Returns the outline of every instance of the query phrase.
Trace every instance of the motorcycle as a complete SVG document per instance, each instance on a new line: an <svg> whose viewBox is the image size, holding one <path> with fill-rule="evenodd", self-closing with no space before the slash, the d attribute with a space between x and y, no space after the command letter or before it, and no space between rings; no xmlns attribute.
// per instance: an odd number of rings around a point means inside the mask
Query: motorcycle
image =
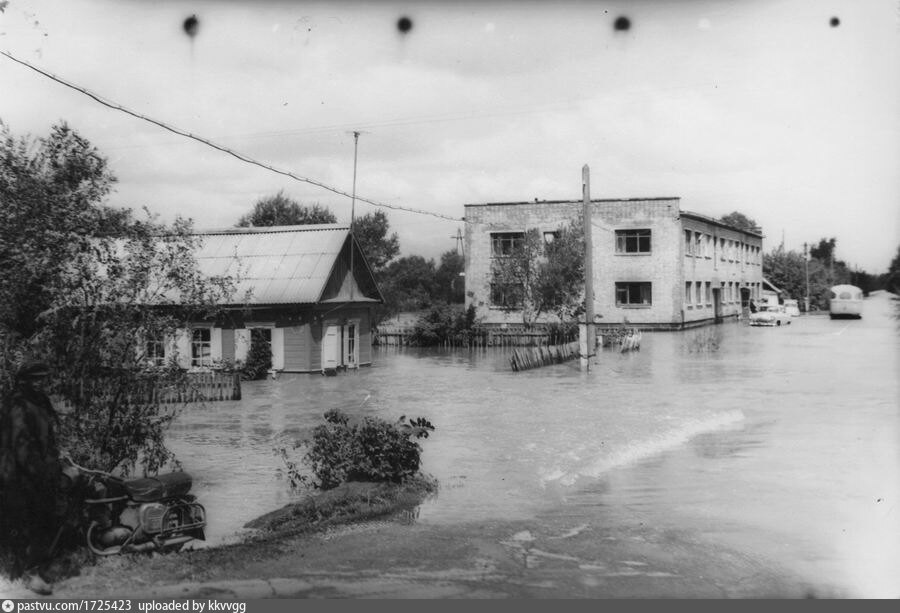
<svg viewBox="0 0 900 613"><path fill-rule="evenodd" d="M193 540L205 540L206 513L204 508L189 491L192 485L192 477L186 472L173 472L145 478L124 479L102 471L93 470L78 466L69 459L64 473L70 482L69 490L76 493L82 508L82 517L86 526L83 530L88 548L95 554L103 556L142 552L172 552L180 550L185 544Z"/></svg>

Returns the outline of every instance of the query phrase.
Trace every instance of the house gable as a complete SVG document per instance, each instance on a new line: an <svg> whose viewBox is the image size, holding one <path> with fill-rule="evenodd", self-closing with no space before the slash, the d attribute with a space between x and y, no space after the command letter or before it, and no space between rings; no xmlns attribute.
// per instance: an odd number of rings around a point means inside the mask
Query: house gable
<svg viewBox="0 0 900 613"><path fill-rule="evenodd" d="M348 235L346 240L334 264L319 301L324 302L384 302L367 261L355 239ZM353 251L352 274L351 273L351 247Z"/></svg>

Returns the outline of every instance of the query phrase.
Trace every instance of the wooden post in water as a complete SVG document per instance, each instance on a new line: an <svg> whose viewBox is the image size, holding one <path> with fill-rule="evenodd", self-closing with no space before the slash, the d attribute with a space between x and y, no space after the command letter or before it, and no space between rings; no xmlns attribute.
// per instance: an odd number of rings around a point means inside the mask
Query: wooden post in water
<svg viewBox="0 0 900 613"><path fill-rule="evenodd" d="M580 327L580 335L583 334L582 353L580 362L582 370L589 370L590 356L595 352L594 331L594 313L592 239L592 227L590 211L590 174L589 167L586 163L582 168L583 182L583 230L585 246L584 253L585 299L585 323L582 333Z"/></svg>

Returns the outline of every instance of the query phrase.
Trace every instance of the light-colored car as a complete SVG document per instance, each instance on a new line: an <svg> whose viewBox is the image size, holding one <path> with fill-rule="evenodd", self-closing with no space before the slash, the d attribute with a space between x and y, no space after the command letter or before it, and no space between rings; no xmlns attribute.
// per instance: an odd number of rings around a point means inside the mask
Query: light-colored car
<svg viewBox="0 0 900 613"><path fill-rule="evenodd" d="M784 305L761 305L756 313L751 313L749 320L750 326L781 326L782 324L789 325L791 321L790 315L786 314Z"/></svg>
<svg viewBox="0 0 900 613"><path fill-rule="evenodd" d="M800 315L798 301L794 299L785 299L783 305L787 314L792 317L796 317Z"/></svg>

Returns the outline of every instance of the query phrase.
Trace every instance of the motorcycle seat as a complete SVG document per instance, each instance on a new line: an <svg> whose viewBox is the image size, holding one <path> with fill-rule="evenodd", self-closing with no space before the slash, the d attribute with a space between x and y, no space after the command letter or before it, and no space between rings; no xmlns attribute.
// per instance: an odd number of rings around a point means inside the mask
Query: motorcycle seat
<svg viewBox="0 0 900 613"><path fill-rule="evenodd" d="M137 502L150 502L178 496L182 496L190 491L192 484L192 477L186 472L174 472L150 477L126 480L124 486L130 497Z"/></svg>

